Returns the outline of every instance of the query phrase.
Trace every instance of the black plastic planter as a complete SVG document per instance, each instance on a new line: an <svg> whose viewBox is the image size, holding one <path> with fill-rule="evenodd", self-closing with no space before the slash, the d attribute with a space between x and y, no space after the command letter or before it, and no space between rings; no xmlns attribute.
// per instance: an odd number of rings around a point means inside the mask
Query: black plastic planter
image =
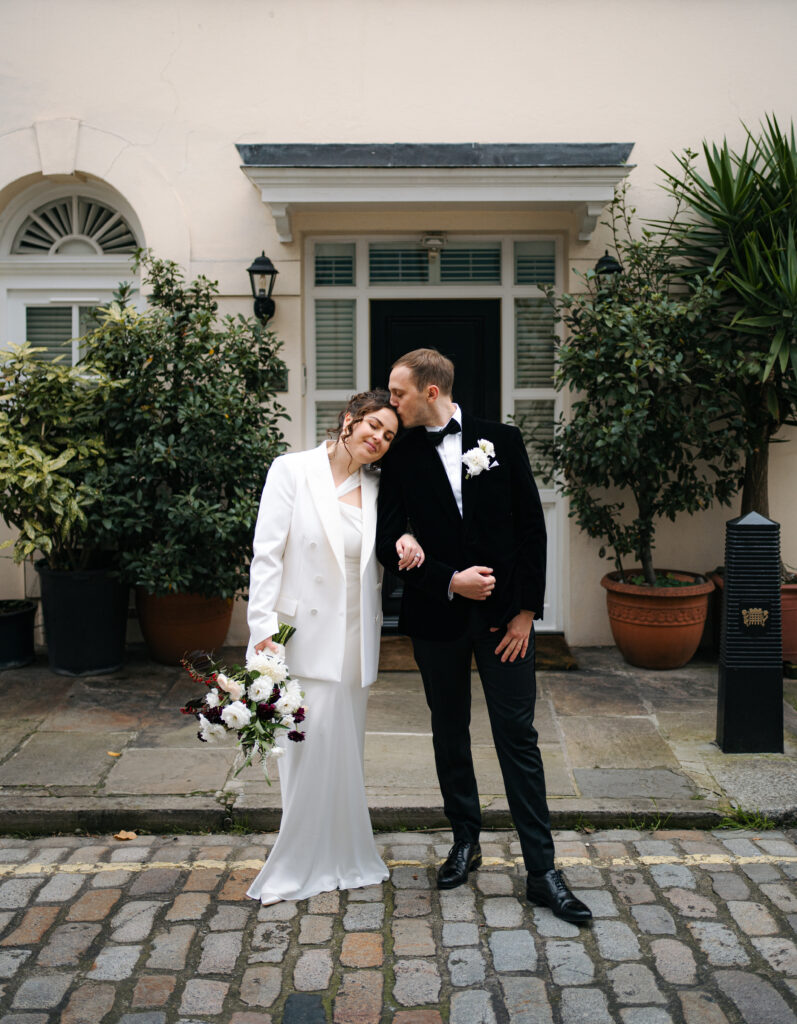
<svg viewBox="0 0 797 1024"><path fill-rule="evenodd" d="M50 671L65 675L83 675L109 673L119 668L124 659L129 587L109 577L107 570L58 571L50 569L42 560L35 566L40 575L44 624Z"/></svg>
<svg viewBox="0 0 797 1024"><path fill-rule="evenodd" d="M36 605L34 601L24 599L0 601L0 670L21 667L32 663L34 659L34 623L36 611Z"/></svg>

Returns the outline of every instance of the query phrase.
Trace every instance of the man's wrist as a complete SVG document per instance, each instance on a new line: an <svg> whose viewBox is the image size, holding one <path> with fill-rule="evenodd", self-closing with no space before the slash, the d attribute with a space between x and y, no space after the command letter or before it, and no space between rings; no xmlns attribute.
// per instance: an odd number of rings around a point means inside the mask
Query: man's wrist
<svg viewBox="0 0 797 1024"><path fill-rule="evenodd" d="M454 593L452 588L455 577L458 575L458 571L455 571L452 575L450 580L448 589L447 593L447 597L449 601L453 600Z"/></svg>

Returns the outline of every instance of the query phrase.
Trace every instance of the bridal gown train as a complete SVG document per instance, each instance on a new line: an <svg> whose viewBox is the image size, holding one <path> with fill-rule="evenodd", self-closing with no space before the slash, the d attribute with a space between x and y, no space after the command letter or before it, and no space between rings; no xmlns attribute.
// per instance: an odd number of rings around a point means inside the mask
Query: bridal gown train
<svg viewBox="0 0 797 1024"><path fill-rule="evenodd" d="M360 557L363 516L359 508L337 501L343 528L346 577L346 637L342 677L339 682L303 679L299 682L305 693L308 711L305 743L281 742L287 753L278 761L282 801L282 816L279 834L266 862L246 894L264 904L287 900L299 900L329 890L354 888L376 884L388 878L389 872L378 853L373 837L364 787L363 764L366 709L369 687L361 686L360 665ZM339 498L359 484L358 473L336 490ZM286 657L290 664L290 646Z"/></svg>

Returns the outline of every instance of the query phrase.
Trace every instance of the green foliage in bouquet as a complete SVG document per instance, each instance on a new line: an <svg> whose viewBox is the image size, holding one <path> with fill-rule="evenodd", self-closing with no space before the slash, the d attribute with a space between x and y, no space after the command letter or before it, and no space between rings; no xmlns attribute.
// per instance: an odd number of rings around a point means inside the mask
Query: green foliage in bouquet
<svg viewBox="0 0 797 1024"><path fill-rule="evenodd" d="M558 489L570 499L570 515L589 536L602 539L601 558L612 548L617 569L623 571L622 559L632 554L649 586L657 585L652 553L657 519L702 509L717 501L727 504L741 482L737 454L742 443L742 419L728 413L734 407L728 392L745 368L730 334L723 349L707 342L718 298L710 282L696 282L691 291L676 288L677 273L669 257L669 236L643 231L640 238L632 235L633 208L628 207L623 189L610 207L614 249L623 271L607 276L587 271L583 294L548 294L568 332L558 349L555 387L575 393L569 419L561 418L552 442L537 444L551 461Z"/></svg>
<svg viewBox="0 0 797 1024"><path fill-rule="evenodd" d="M281 343L257 321L240 316L217 317L217 284L201 276L187 285L177 264L141 250L136 256L146 285L151 286L150 309L140 314L129 304L130 288L122 285L113 303L98 312L98 328L85 338L85 367L126 382L110 394L106 410L108 434L118 454L110 468L113 486L105 504L105 514L125 542L120 553L121 569L130 582L158 595L175 592L230 598L247 587L251 543L263 481L270 463L285 447L278 421L286 415L274 396L286 368L278 353Z"/></svg>
<svg viewBox="0 0 797 1024"><path fill-rule="evenodd" d="M0 358L0 516L19 534L1 546L12 547L17 563L41 551L51 568L62 571L103 566L115 544L113 525L106 516L105 505L109 487L109 459L112 455L106 434L105 409L117 399L119 384L100 372L88 375L59 361L42 361L40 349L27 345L11 346Z"/></svg>

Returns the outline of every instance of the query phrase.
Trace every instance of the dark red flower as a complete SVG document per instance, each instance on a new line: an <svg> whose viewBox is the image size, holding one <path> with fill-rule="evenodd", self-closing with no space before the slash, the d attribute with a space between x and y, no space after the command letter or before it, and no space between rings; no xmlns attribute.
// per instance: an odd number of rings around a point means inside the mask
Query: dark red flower
<svg viewBox="0 0 797 1024"><path fill-rule="evenodd" d="M288 739L297 742L301 742L305 740L305 733L297 730L293 730L288 733Z"/></svg>
<svg viewBox="0 0 797 1024"><path fill-rule="evenodd" d="M259 720L267 721L274 718L275 710L273 703L259 703L257 706L257 716Z"/></svg>
<svg viewBox="0 0 797 1024"><path fill-rule="evenodd" d="M294 719L296 723L301 723L305 718L305 708L300 706L293 715Z"/></svg>
<svg viewBox="0 0 797 1024"><path fill-rule="evenodd" d="M203 709L203 713L208 721L215 724L222 722L221 711L223 710L219 707L212 708L207 708Z"/></svg>
<svg viewBox="0 0 797 1024"><path fill-rule="evenodd" d="M203 736L201 730L197 732L197 736L199 740L203 742L207 742L207 741Z"/></svg>

